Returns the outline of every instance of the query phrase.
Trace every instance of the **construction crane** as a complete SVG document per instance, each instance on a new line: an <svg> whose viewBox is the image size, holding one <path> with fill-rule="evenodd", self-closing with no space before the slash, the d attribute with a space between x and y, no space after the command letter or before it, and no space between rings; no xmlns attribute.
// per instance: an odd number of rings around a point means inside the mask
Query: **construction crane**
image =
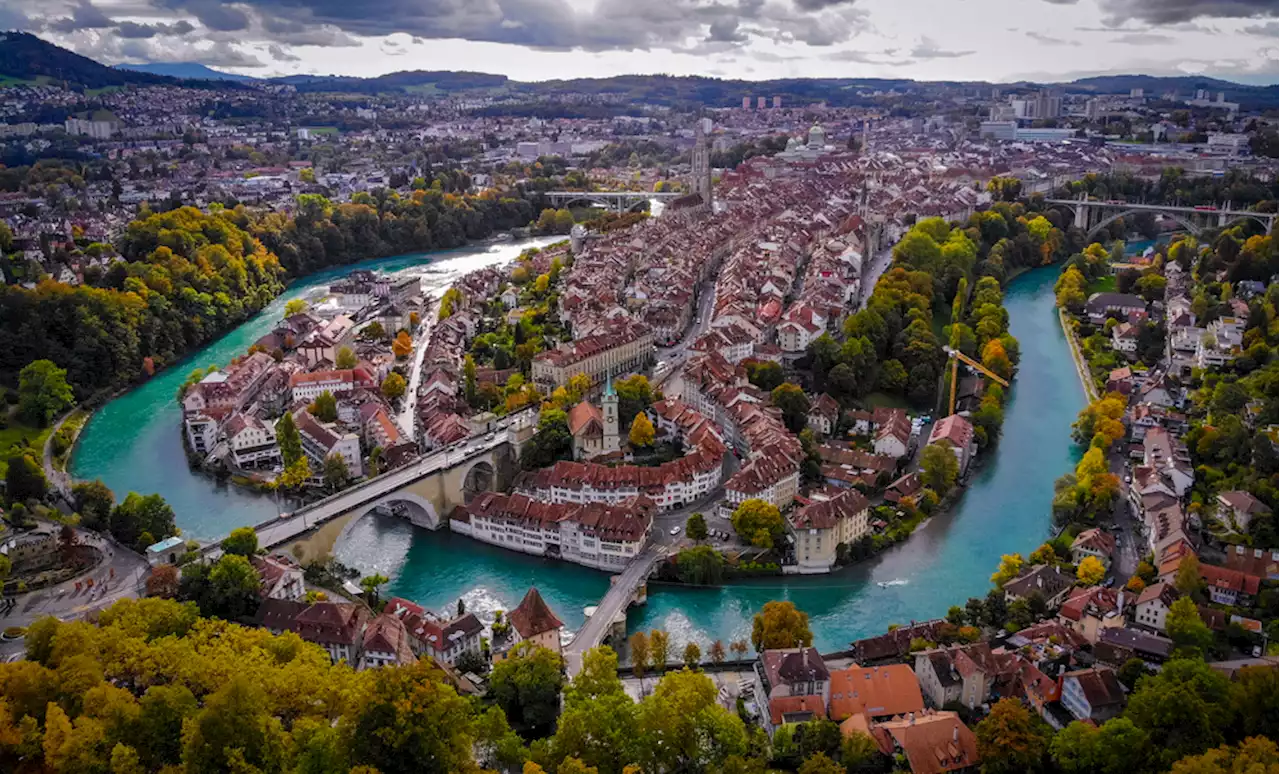
<svg viewBox="0 0 1280 774"><path fill-rule="evenodd" d="M974 369L1005 387L1009 387L1009 382L991 371L975 360L965 355L961 352L948 346L943 346L944 350L951 359L951 377L950 394L948 408L948 416L955 413L956 395L958 378L958 366L961 361Z"/></svg>

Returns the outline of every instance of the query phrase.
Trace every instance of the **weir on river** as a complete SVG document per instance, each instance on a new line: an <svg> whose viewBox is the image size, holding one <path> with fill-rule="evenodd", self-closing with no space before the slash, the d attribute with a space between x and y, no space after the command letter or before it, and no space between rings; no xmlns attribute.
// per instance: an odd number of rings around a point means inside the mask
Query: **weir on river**
<svg viewBox="0 0 1280 774"><path fill-rule="evenodd" d="M749 639L751 616L770 599L789 599L810 615L816 645L825 652L845 648L852 639L884 632L888 625L944 616L948 607L985 594L1002 553L1030 552L1049 535L1054 479L1073 468L1081 452L1070 443L1070 424L1085 403L1054 308L1055 270L1044 268L1015 278L1005 291L1011 331L1020 341L1021 363L1006 408L1003 438L973 478L958 505L949 513L929 520L907 541L874 558L829 575L763 579L716 589L653 586L646 605L630 610L628 629L666 628L678 650L688 638L699 641ZM285 299L313 291L357 267L349 266L304 278L261 314L143 386L105 405L85 429L72 464L77 478L101 478L121 497L129 491L160 492L174 508L183 532L198 537L220 536L236 526L258 523L277 514L277 502L188 471L182 451L176 390L193 367L225 363L242 352L281 316ZM393 578L386 591L441 610L464 598L468 609L487 619L495 609L510 610L533 584L570 629L582 624L584 606L596 604L610 584L607 575L575 565L517 554L444 531L426 532L398 519L369 516L351 527L347 541L336 549L338 559L367 573L381 572ZM438 294L460 274L513 258L529 243L510 243L496 247L480 247L365 262L358 267L396 271L429 266L423 286ZM879 581L907 581L882 588Z"/></svg>

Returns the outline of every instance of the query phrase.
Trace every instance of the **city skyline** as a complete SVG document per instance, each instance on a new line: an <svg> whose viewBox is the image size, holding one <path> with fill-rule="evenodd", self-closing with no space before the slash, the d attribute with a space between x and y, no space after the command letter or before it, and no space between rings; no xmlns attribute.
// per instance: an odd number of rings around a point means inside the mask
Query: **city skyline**
<svg viewBox="0 0 1280 774"><path fill-rule="evenodd" d="M608 0L493 0L464 4L440 0L392 0L373 9L321 0L221 2L217 0L16 0L0 8L0 26L28 31L104 63L196 62L234 73L259 77L298 74L374 76L402 70L468 70L502 74L523 81L629 74L701 75L746 80L817 77L865 77L968 81L1064 81L1100 74L1204 75L1253 85L1277 82L1277 6L1250 0L1181 0L1175 3L1104 0L1043 0L1017 5L999 0L970 0L964 3L890 2L883 0L740 0L732 4L681 0L657 6Z"/></svg>

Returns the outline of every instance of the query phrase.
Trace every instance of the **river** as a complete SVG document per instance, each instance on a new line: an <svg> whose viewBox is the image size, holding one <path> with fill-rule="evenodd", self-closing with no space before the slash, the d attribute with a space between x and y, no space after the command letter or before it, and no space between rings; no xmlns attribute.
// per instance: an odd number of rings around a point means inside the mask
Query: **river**
<svg viewBox="0 0 1280 774"><path fill-rule="evenodd" d="M1020 340L1022 361L1007 405L1003 439L951 513L927 521L908 541L871 560L827 576L762 580L713 590L653 586L647 605L631 609L629 629L666 628L677 646L692 638L706 646L711 640L749 638L751 615L770 599L790 599L810 615L817 646L824 651L844 649L850 640L884 632L888 625L942 616L949 606L985 594L1002 553L1031 551L1049 535L1053 480L1073 466L1081 452L1070 443L1070 424L1085 402L1054 309L1052 287L1058 271L1046 269L1026 273L1009 283L1006 299L1012 333ZM72 467L77 478L100 477L118 493L159 491L174 507L185 533L207 538L269 517L277 510L274 501L219 485L187 470L178 435L179 410L172 396L188 370L198 364L226 362L270 328L283 306L283 300L180 366L104 407L86 429ZM487 618L495 609L510 610L533 584L570 629L581 625L584 607L596 603L608 586L608 576L580 567L509 552L445 532L429 533L396 519L371 516L354 525L336 555L366 573L380 571L392 579L387 591L442 610L463 597L468 608ZM472 249L367 262L362 267L401 270L426 263L445 273L426 275L431 283L515 253L520 244L482 251ZM306 278L285 295L293 298L347 271L350 267ZM880 588L878 581L905 580L906 584Z"/></svg>

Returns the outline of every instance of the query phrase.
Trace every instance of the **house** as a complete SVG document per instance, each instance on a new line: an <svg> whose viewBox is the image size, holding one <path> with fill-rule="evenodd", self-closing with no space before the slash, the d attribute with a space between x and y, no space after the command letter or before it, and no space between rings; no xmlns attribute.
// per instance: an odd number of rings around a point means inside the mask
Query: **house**
<svg viewBox="0 0 1280 774"><path fill-rule="evenodd" d="M1120 713L1125 703L1125 692L1113 670L1105 666L1063 673L1061 680L1061 704L1078 720L1100 724Z"/></svg>
<svg viewBox="0 0 1280 774"><path fill-rule="evenodd" d="M784 649L766 649L754 665L757 696L768 701L770 725L766 729L771 735L778 726L786 722L800 722L815 717L825 717L830 695L830 673L818 651L811 647ZM775 718L780 722L772 722Z"/></svg>
<svg viewBox="0 0 1280 774"><path fill-rule="evenodd" d="M913 471L904 475L891 483L886 488L883 495L885 501L896 504L900 503L905 498L913 498L922 491L923 487L918 473Z"/></svg>
<svg viewBox="0 0 1280 774"><path fill-rule="evenodd" d="M1215 603L1233 606L1248 606L1257 594L1261 584L1261 578L1238 571L1201 562L1199 566L1201 575L1207 583L1210 600Z"/></svg>
<svg viewBox="0 0 1280 774"><path fill-rule="evenodd" d="M1140 318L1145 315L1147 307L1145 300L1139 296L1117 293L1095 293L1087 299L1084 311L1090 322L1095 325L1101 325L1106 321L1107 317L1113 314L1123 318L1132 318L1136 315Z"/></svg>
<svg viewBox="0 0 1280 774"><path fill-rule="evenodd" d="M1173 643L1169 638L1127 627L1103 628L1094 647L1094 658L1099 662L1117 668L1122 667L1130 658L1136 658L1153 665L1160 665L1172 655Z"/></svg>
<svg viewBox="0 0 1280 774"><path fill-rule="evenodd" d="M904 410L896 409L886 414L883 419L876 424L873 446L876 454L899 459L907 455L910 450L912 431L911 423Z"/></svg>
<svg viewBox="0 0 1280 774"><path fill-rule="evenodd" d="M1229 569L1237 570L1252 575L1274 581L1280 578L1280 551L1246 547L1237 545L1229 547L1224 565Z"/></svg>
<svg viewBox="0 0 1280 774"><path fill-rule="evenodd" d="M320 601L310 604L294 601L267 599L260 605L257 617L258 625L277 634L290 630L307 642L319 645L327 651L334 663L345 661L350 664L357 664L368 622L368 610L364 606L345 602Z"/></svg>
<svg viewBox="0 0 1280 774"><path fill-rule="evenodd" d="M1019 576L1005 583L1004 588L1006 602L1010 602L1020 598L1028 598L1034 594L1038 594L1049 608L1057 608L1065 601L1076 580L1073 574L1065 572L1056 566L1046 565L1035 565Z"/></svg>
<svg viewBox="0 0 1280 774"><path fill-rule="evenodd" d="M223 432L228 444L234 464L241 469L262 467L269 468L281 465L282 461L273 426L255 416L235 413L225 424Z"/></svg>
<svg viewBox="0 0 1280 774"><path fill-rule="evenodd" d="M963 476L967 469L969 462L976 450L976 446L972 424L962 416L953 414L935 423L930 434L928 444L947 442L956 457L959 464L959 473Z"/></svg>
<svg viewBox="0 0 1280 774"><path fill-rule="evenodd" d="M1016 667L1010 654L993 652L988 643L980 642L974 644L920 651L916 655L914 669L923 695L933 707L940 708L951 702L959 702L972 709L988 701L998 678L1011 672Z"/></svg>
<svg viewBox="0 0 1280 774"><path fill-rule="evenodd" d="M493 659L495 663L501 661L509 650L521 642L528 641L558 653L562 652L560 636L563 624L551 610L536 588L531 587L519 604L506 615L510 628L511 634L499 645L496 635L493 647Z"/></svg>
<svg viewBox="0 0 1280 774"><path fill-rule="evenodd" d="M386 601L384 612L399 618L404 624L413 653L418 656L428 656L436 663L452 665L468 652L478 659L482 652L481 635L484 627L473 613L466 612L449 620L443 620L429 613L420 605L398 597L394 597Z"/></svg>
<svg viewBox="0 0 1280 774"><path fill-rule="evenodd" d="M1116 538L1109 533L1099 528L1092 528L1079 533L1071 545L1072 561L1077 565L1087 556L1091 556L1101 561L1105 567L1110 568L1112 555L1116 545Z"/></svg>
<svg viewBox="0 0 1280 774"><path fill-rule="evenodd" d="M417 659L410 646L410 638L403 623L398 617L384 612L370 623L364 634L360 669L366 669L387 666L401 666L416 663Z"/></svg>
<svg viewBox="0 0 1280 774"><path fill-rule="evenodd" d="M1145 588L1138 596L1134 612L1134 622L1142 627L1163 633L1166 627L1166 619L1170 608L1179 595L1172 585L1164 582L1159 582Z"/></svg>
<svg viewBox="0 0 1280 774"><path fill-rule="evenodd" d="M807 425L820 437L829 436L834 432L838 424L840 409L839 404L827 394L823 393L812 403L807 418Z"/></svg>
<svg viewBox="0 0 1280 774"><path fill-rule="evenodd" d="M901 754L905 756L913 774L941 774L954 771L977 771L981 761L978 754L976 736L961 720L957 713L948 711L927 711L922 714L913 714L877 724L871 728L871 734L885 755Z"/></svg>
<svg viewBox="0 0 1280 774"><path fill-rule="evenodd" d="M876 667L863 667L855 664L845 669L831 672L830 703L828 717L837 722L842 722L854 716L862 715L865 723L884 718L924 712L924 702L916 676L909 666L902 664L893 664Z"/></svg>
<svg viewBox="0 0 1280 774"><path fill-rule="evenodd" d="M1247 531L1254 517L1270 516L1270 509L1249 492L1236 490L1221 493L1217 496L1218 510L1218 518L1223 524L1232 526L1238 532L1243 533Z"/></svg>
<svg viewBox="0 0 1280 774"><path fill-rule="evenodd" d="M816 500L788 515L787 524L793 537L797 572L802 574L828 572L835 565L840 545L850 546L869 533L869 500L856 490L849 489L828 500Z"/></svg>
<svg viewBox="0 0 1280 774"><path fill-rule="evenodd" d="M1137 327L1127 322L1122 322L1111 329L1111 345L1113 349L1127 357L1132 358L1136 356L1138 345L1138 331Z"/></svg>
<svg viewBox="0 0 1280 774"><path fill-rule="evenodd" d="M290 558L280 554L274 554L266 556L255 556L251 558L251 563L259 575L261 583L259 593L264 599L296 600L303 597L306 591L302 568Z"/></svg>
<svg viewBox="0 0 1280 774"><path fill-rule="evenodd" d="M1107 393L1115 392L1123 395L1128 396L1132 390L1133 384L1133 375L1132 370L1128 365L1124 367L1113 369L1108 376L1105 391Z"/></svg>
<svg viewBox="0 0 1280 774"><path fill-rule="evenodd" d="M1096 644L1103 629L1125 627L1124 609L1125 601L1125 592L1097 586L1090 588L1075 589L1062 604L1058 611L1057 621L1090 644Z"/></svg>

